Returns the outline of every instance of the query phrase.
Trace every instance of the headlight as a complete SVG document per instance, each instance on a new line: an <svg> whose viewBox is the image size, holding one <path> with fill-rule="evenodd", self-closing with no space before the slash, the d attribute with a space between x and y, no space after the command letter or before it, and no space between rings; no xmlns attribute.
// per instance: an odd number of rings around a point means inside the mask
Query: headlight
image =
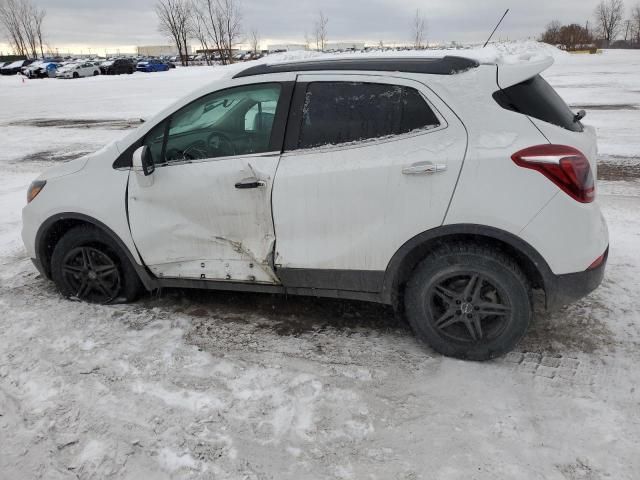
<svg viewBox="0 0 640 480"><path fill-rule="evenodd" d="M46 184L46 181L42 180L35 180L37 181L33 181L29 187L27 194L27 203L29 203L36 198L36 197L42 190Z"/></svg>

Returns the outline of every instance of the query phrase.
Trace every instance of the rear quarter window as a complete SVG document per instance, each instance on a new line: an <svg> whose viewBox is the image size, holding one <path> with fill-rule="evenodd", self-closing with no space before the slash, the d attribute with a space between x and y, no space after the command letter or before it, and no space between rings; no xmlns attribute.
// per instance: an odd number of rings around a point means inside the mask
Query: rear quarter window
<svg viewBox="0 0 640 480"><path fill-rule="evenodd" d="M581 132L585 129L580 122L575 120L574 114L564 101L558 94L539 74L538 75L526 81L498 91L493 94L495 101L503 108L529 116L575 132Z"/></svg>

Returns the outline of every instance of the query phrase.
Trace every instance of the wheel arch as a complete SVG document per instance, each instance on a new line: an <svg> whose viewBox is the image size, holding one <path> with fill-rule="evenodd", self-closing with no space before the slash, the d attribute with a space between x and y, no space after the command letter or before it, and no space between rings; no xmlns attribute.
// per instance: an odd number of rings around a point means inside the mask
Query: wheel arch
<svg viewBox="0 0 640 480"><path fill-rule="evenodd" d="M69 213L60 213L52 216L42 223L36 234L35 245L37 259L46 277L51 279L51 258L56 245L59 241L67 232L73 228L84 225L90 226L100 231L107 236L122 250L133 267L147 290L153 290L158 287L157 281L148 271L145 266L138 264L130 250L116 233L106 225L100 221L94 218L83 214L67 212Z"/></svg>
<svg viewBox="0 0 640 480"><path fill-rule="evenodd" d="M406 283L417 265L429 252L440 245L454 243L469 243L497 248L503 253L511 257L522 270L534 288L539 288L545 291L548 304L550 291L553 287L555 277L546 261L531 245L511 233L495 228L481 225L469 224L459 224L439 227L422 233L414 237L403 245L392 258L385 272L383 288L381 295L384 303L392 304L397 307Z"/></svg>

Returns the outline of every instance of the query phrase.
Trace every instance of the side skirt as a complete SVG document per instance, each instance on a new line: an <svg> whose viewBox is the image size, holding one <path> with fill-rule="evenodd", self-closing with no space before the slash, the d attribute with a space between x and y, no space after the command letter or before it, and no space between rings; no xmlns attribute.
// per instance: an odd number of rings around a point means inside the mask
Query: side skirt
<svg viewBox="0 0 640 480"><path fill-rule="evenodd" d="M339 288L341 286L358 284L353 282L360 276L360 272L354 272L336 271L332 273L326 273L331 271L316 271L321 272L318 277L306 270L297 272L294 276L280 275L283 270L278 270L283 285L274 285L255 283L190 279L168 278L156 278L159 288L188 288L212 290L278 294L363 301L375 303L386 303L379 291L369 291ZM371 278L362 285L371 285L379 281L378 277L384 277L384 272L369 272L375 275L375 281ZM331 275L337 275L343 279L343 284L338 284L330 281ZM292 280L302 278L295 276L300 275L309 282L304 286L300 282L288 283ZM345 283L345 278L351 278L351 283ZM360 278L360 282L364 281Z"/></svg>

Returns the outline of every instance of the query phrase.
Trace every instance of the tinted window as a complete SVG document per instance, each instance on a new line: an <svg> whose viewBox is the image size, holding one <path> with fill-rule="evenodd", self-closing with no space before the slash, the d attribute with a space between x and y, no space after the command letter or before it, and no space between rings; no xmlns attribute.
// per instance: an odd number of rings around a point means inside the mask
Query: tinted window
<svg viewBox="0 0 640 480"><path fill-rule="evenodd" d="M574 121L574 114L558 94L541 76L537 75L531 79L521 83L494 93L493 97L501 107L556 125L569 130L579 132L583 131L582 123Z"/></svg>
<svg viewBox="0 0 640 480"><path fill-rule="evenodd" d="M298 144L298 148L310 148L325 145L333 145L406 133L419 129L439 126L439 120L419 93L413 88L383 84L335 82L317 82L308 84L304 106L302 124Z"/></svg>
<svg viewBox="0 0 640 480"><path fill-rule="evenodd" d="M161 156L154 155L154 161L158 163L215 158L227 156L252 154L270 151L271 134L281 88L279 84L261 84L232 88L205 96L193 102L172 115L164 152ZM150 146L158 140L150 133Z"/></svg>

